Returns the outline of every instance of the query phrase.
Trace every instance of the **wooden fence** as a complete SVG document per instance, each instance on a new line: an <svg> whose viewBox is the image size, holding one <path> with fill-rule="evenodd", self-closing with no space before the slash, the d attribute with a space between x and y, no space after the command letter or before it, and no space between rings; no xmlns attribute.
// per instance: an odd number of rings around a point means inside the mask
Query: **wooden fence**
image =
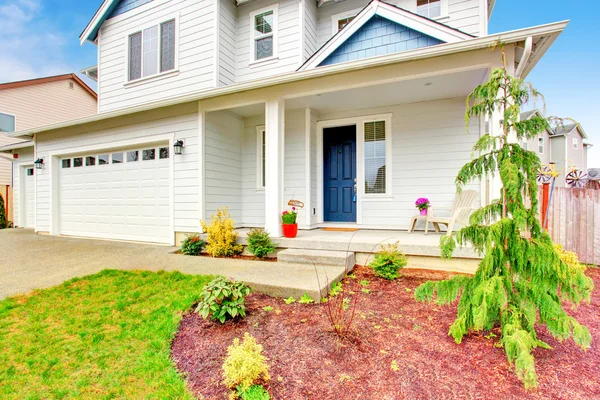
<svg viewBox="0 0 600 400"><path fill-rule="evenodd" d="M562 245L565 249L577 253L582 263L600 265L600 190L585 189L555 188L551 200L548 218L548 231L554 242ZM543 190L540 190L540 205L543 204Z"/></svg>

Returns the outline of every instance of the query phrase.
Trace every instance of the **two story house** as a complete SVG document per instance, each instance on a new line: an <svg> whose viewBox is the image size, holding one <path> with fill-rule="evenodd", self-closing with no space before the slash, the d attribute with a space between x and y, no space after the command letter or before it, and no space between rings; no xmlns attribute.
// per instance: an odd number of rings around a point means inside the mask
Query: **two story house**
<svg viewBox="0 0 600 400"><path fill-rule="evenodd" d="M305 205L297 218L301 229L335 226L380 229L405 229L415 212L414 200L426 195L436 207L449 207L455 196L454 179L487 123L495 133L501 116L471 121L468 135L464 128L464 96L489 77L490 70L503 65L498 41L503 43L508 71L524 79L567 25L567 21L488 35L488 22L494 8L494 0L334 0L105 0L80 36L81 43L90 42L98 47L98 65L86 72L98 79L99 115L18 132L13 136L34 139L36 158L44 162L37 176L35 230L45 233L176 244L186 233L200 231L200 220L209 218L219 206L228 206L238 227L265 227L274 237L281 235L280 216L290 199L301 200ZM481 193L481 202L486 202L499 188L496 179L469 186Z"/></svg>
<svg viewBox="0 0 600 400"><path fill-rule="evenodd" d="M93 115L97 113L97 94L75 74L66 74L61 75L0 84L0 149L18 150L24 160L32 161L34 149L34 145L32 141L9 137L8 133L21 130L36 128L55 123ZM5 199L5 205L8 209L8 218L12 221L14 217L13 211L21 209L23 211L22 226L34 227L34 171L32 165L24 169L21 175L18 170L13 170L13 155L0 153L0 193ZM21 179L24 181L20 191L21 197L11 197L12 187L18 184Z"/></svg>
<svg viewBox="0 0 600 400"><path fill-rule="evenodd" d="M536 138L522 141L521 145L524 149L536 152L538 155L542 164L545 165L554 164L554 170L560 174L555 181L556 187L568 187L570 182L568 176L570 172L586 174L587 170L587 149L592 145L587 141L588 137L580 124L565 121L562 125L549 129L541 134ZM530 118L535 115L544 116L538 109L523 112L521 115L522 120Z"/></svg>

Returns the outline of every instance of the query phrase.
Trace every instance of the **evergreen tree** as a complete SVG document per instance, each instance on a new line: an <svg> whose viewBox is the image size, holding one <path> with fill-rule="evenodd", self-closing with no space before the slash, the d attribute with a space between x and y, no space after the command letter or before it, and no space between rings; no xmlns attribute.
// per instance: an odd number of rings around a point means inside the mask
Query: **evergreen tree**
<svg viewBox="0 0 600 400"><path fill-rule="evenodd" d="M7 227L7 219L5 209L4 199L3 198L1 194L0 197L0 229L3 229Z"/></svg>
<svg viewBox="0 0 600 400"><path fill-rule="evenodd" d="M520 122L520 109L522 105L541 96L532 86L510 75L505 67L493 70L488 81L476 87L468 97L465 118L467 125L472 117L491 116L497 110L502 113L502 134L498 136L483 135L472 149L480 155L461 169L455 181L459 192L467 182L498 174L502 183L500 198L474 212L469 224L452 237L443 237L440 243L443 256L450 257L456 246L470 243L483 258L473 277L457 276L448 280L426 282L415 291L417 301L435 301L439 304L450 304L460 297L457 317L448 332L458 344L469 331L487 331L499 325L501 331L500 341L510 362L514 364L518 378L522 380L526 388L538 386L532 350L538 347L549 349L549 345L537 338L535 327L537 323L544 324L553 337L562 341L572 337L576 344L585 350L592 344L589 330L564 311L563 301L577 305L590 299L594 283L585 274L585 267L569 259L561 250L556 248L548 234L542 228L538 218L538 190L536 179L540 164L539 157L533 152L527 151L509 139L511 135L517 139L535 138L555 120L536 116Z"/></svg>

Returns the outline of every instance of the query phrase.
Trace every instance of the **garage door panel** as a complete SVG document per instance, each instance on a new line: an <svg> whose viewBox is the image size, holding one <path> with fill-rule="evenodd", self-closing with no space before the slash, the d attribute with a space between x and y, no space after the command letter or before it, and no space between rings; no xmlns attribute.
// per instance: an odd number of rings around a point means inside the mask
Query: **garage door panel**
<svg viewBox="0 0 600 400"><path fill-rule="evenodd" d="M60 169L60 229L62 234L103 238L170 243L173 236L170 216L172 207L170 194L171 190L170 170L171 164L170 159L141 160L143 151L139 150L140 161L90 166L85 166L85 158L83 167Z"/></svg>

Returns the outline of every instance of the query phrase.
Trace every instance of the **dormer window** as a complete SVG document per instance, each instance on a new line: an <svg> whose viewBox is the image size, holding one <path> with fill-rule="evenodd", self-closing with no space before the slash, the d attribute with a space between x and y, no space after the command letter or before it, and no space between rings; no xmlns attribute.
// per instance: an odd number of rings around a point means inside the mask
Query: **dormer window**
<svg viewBox="0 0 600 400"><path fill-rule="evenodd" d="M276 57L277 39L277 8L270 8L257 11L250 14L250 18L252 29L251 38L252 42L253 58L254 61L258 61L271 58Z"/></svg>
<svg viewBox="0 0 600 400"><path fill-rule="evenodd" d="M417 14L429 18L438 18L442 16L442 11L441 0L417 0Z"/></svg>
<svg viewBox="0 0 600 400"><path fill-rule="evenodd" d="M175 69L176 51L175 53L176 33L175 31L176 23L175 19L151 26L141 31L129 35L128 40L128 81L132 81L170 71Z"/></svg>

